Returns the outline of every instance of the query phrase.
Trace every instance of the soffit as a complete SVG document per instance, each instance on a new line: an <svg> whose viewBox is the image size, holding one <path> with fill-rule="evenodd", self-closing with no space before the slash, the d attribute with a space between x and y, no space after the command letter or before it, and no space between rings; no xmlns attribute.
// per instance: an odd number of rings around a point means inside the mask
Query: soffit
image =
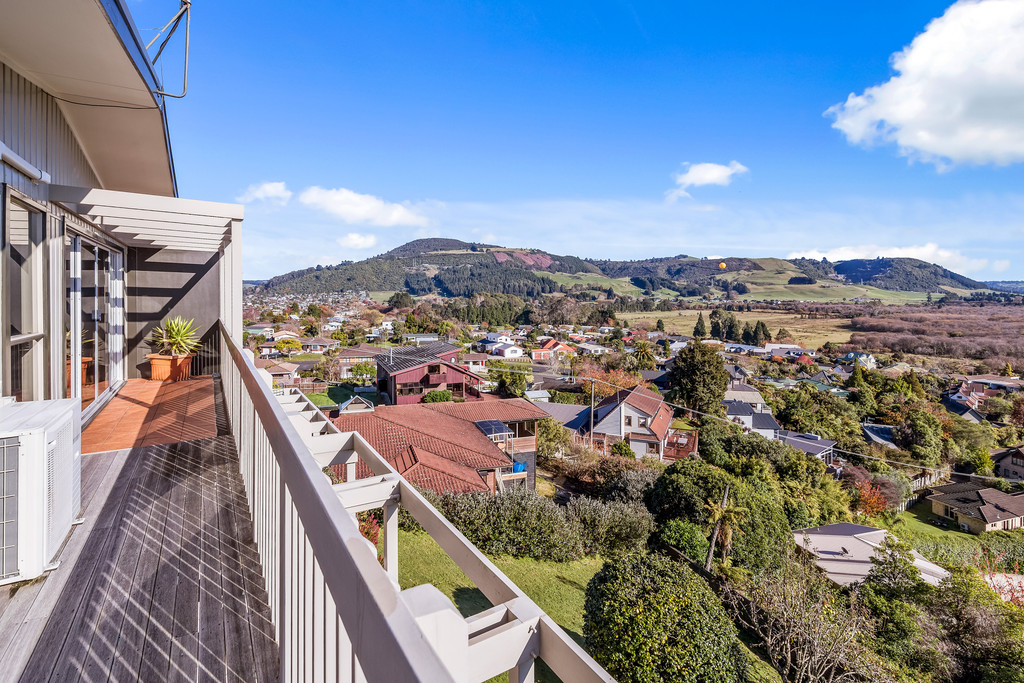
<svg viewBox="0 0 1024 683"><path fill-rule="evenodd" d="M104 107L57 102L104 188L171 196L175 190L163 113L152 90L156 83L145 56L135 41L134 32L117 5L108 0L34 0L20 3L15 11L5 11L0 22L0 58L16 71L55 97Z"/></svg>

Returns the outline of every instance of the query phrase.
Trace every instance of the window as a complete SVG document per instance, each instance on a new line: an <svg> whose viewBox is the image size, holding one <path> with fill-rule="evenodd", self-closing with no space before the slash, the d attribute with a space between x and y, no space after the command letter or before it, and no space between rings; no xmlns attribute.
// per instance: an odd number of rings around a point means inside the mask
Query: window
<svg viewBox="0 0 1024 683"><path fill-rule="evenodd" d="M658 453L658 443L649 442L647 445L647 453L656 454Z"/></svg>
<svg viewBox="0 0 1024 683"><path fill-rule="evenodd" d="M632 416L625 416L624 418L624 422L625 426L630 427L632 426Z"/></svg>
<svg viewBox="0 0 1024 683"><path fill-rule="evenodd" d="M639 417L638 419L638 423L640 427L647 427L648 425L648 418L646 417Z"/></svg>
<svg viewBox="0 0 1024 683"><path fill-rule="evenodd" d="M438 374L442 372L441 365L437 364L428 366L428 371L427 369L428 374Z"/></svg>
<svg viewBox="0 0 1024 683"><path fill-rule="evenodd" d="M19 201L8 194L3 233L2 278L2 330L4 364L3 393L21 401L49 398L44 374L47 286L44 240L46 215L26 202Z"/></svg>

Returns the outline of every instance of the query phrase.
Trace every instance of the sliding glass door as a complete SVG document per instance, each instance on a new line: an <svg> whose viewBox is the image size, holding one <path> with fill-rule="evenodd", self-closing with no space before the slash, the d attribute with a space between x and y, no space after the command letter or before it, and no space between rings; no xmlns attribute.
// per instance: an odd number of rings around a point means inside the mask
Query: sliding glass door
<svg viewBox="0 0 1024 683"><path fill-rule="evenodd" d="M122 288L122 272L123 254L73 235L68 240L66 307L65 319L69 331L66 352L68 371L66 382L69 396L81 397L83 411L107 394L123 377L122 359L123 337L123 298L119 293Z"/></svg>

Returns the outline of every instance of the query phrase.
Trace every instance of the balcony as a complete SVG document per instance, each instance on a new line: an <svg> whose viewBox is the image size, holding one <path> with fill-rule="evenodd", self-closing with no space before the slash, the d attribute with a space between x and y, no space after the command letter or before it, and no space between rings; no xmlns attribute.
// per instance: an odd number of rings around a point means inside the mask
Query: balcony
<svg viewBox="0 0 1024 683"><path fill-rule="evenodd" d="M559 626L440 515L357 432L341 433L298 390L272 390L221 324L218 374L172 385L130 381L86 429L83 486L86 496L85 521L71 533L55 572L0 599L0 670L9 678L37 681L66 678L105 679L255 681L483 681L507 672L510 681L531 681L538 657L566 682L613 680ZM429 584L401 590L397 582L399 504L411 513L494 606L465 619L446 596ZM376 549L361 536L352 513L382 507L383 567ZM321 470L331 464L346 468L346 483L333 486ZM360 460L373 475L364 479L354 477Z"/></svg>
<svg viewBox="0 0 1024 683"><path fill-rule="evenodd" d="M426 384L429 386L437 386L445 383L446 379L446 374L444 373L426 374Z"/></svg>

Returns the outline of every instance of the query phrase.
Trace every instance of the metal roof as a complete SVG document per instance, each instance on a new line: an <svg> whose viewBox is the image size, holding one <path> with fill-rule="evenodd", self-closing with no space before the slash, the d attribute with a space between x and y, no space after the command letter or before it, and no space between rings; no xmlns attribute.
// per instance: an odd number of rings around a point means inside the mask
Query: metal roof
<svg viewBox="0 0 1024 683"><path fill-rule="evenodd" d="M497 436L512 435L512 431L503 423L497 420L482 420L474 423L481 432L486 436L490 438Z"/></svg>

